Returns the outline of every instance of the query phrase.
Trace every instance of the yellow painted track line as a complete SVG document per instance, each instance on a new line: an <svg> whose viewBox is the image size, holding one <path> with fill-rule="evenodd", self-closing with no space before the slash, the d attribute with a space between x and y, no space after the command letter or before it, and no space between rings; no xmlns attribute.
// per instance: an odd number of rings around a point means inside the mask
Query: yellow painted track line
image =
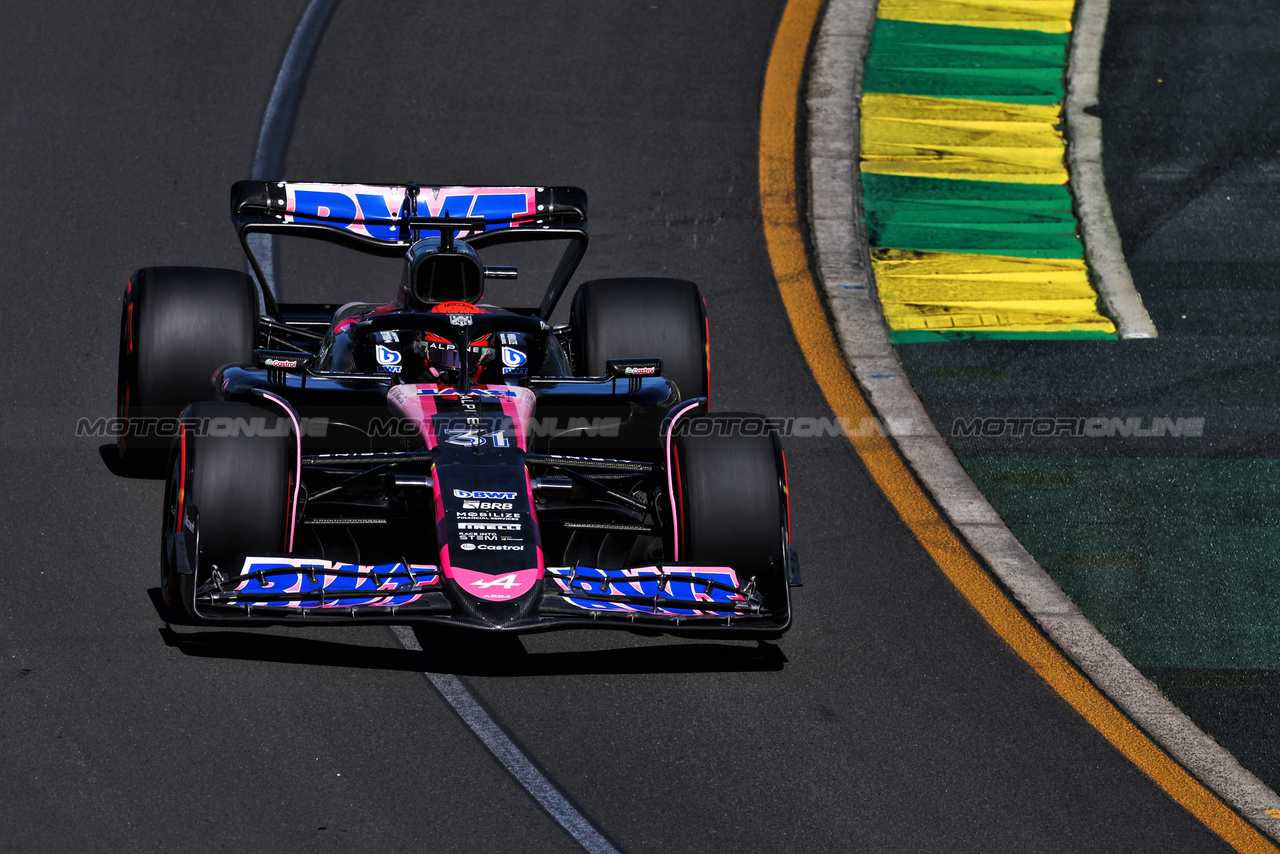
<svg viewBox="0 0 1280 854"><path fill-rule="evenodd" d="M850 435L851 442L872 477L901 518L950 581L1000 637L1064 699L1129 760L1202 823L1240 852L1280 852L1272 843L1173 760L1116 707L1064 657L1010 601L939 514L886 436L875 433L867 436ZM860 420L873 414L850 374L827 321L807 259L796 200L796 127L800 90L808 48L822 5L822 0L788 0L777 31L767 67L761 110L759 174L765 236L776 278L792 327L810 368L836 416Z"/></svg>

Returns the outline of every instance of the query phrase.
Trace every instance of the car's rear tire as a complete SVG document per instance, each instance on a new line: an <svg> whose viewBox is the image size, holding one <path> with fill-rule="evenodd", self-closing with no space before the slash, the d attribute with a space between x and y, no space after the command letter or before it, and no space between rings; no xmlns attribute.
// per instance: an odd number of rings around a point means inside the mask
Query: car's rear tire
<svg viewBox="0 0 1280 854"><path fill-rule="evenodd" d="M157 428L156 418L174 418L190 402L213 399L211 379L216 369L226 364L251 362L257 335L258 301L255 285L246 274L234 270L193 267L154 267L139 269L128 282L123 300L118 372L118 414L123 426L118 445L120 456L128 464L142 466L161 464L173 434Z"/></svg>
<svg viewBox="0 0 1280 854"><path fill-rule="evenodd" d="M571 323L573 330L575 372L580 376L602 376L608 359L662 357L662 374L674 381L684 399L709 396L708 330L704 302L695 283L683 280L659 278L617 278L587 281L579 287L572 306Z"/></svg>
<svg viewBox="0 0 1280 854"><path fill-rule="evenodd" d="M184 609L190 603L179 602L176 566L167 549L168 535L181 530L188 517L195 523L187 528L189 537L198 533L198 583L207 579L214 564L227 576L239 571L230 562L239 554L278 554L286 551L292 486L295 439L283 425L292 423L279 413L244 403L212 401L191 404L182 414L182 431L173 453L171 473L166 494L161 590L166 604L173 610Z"/></svg>
<svg viewBox="0 0 1280 854"><path fill-rule="evenodd" d="M775 613L785 610L788 599L785 552L788 537L785 480L778 436L760 416L743 413L721 413L680 422L674 448L675 483L678 520L679 560L734 567L741 585L754 577L767 606Z"/></svg>

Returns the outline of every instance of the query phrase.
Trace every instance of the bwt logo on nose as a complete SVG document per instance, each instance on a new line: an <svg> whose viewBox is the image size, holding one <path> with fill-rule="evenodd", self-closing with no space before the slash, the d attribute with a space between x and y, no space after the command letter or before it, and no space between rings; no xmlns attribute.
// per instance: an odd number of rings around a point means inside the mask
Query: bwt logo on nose
<svg viewBox="0 0 1280 854"><path fill-rule="evenodd" d="M453 493L456 498L467 499L510 500L516 497L516 492L496 491L470 491L466 490L454 489Z"/></svg>
<svg viewBox="0 0 1280 854"><path fill-rule="evenodd" d="M314 190L287 186L287 221L322 224L370 236L378 240L397 241L400 237L399 218L405 210L403 188L364 187L365 193L355 189L314 185ZM437 217L448 211L450 217L483 217L501 226L519 226L518 220L531 216L535 210L534 188L441 188L436 194L426 189L418 196L418 215ZM423 230L424 235L432 235L438 232Z"/></svg>

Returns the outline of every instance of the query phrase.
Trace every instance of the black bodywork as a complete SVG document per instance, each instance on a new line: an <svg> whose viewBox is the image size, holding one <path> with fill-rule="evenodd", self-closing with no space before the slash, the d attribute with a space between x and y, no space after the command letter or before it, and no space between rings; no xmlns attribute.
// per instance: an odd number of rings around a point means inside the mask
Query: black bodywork
<svg viewBox="0 0 1280 854"><path fill-rule="evenodd" d="M586 196L576 188L537 188L539 217L521 222L417 216L409 201L418 191L411 185L396 219L397 240L376 240L314 217L308 222L286 221L284 184L244 181L232 189L232 217L258 280L263 309L253 363L224 366L214 378L217 399L248 402L293 421L300 467L291 511L291 551L252 565L201 566L198 507L185 507L176 529L165 534L165 558L187 611L198 620L231 623L429 622L519 633L582 626L701 636L776 637L790 626L790 593L764 597L755 578L734 578L676 559L670 478L672 422L706 412L705 399L686 401L661 371L661 357L613 360L605 376L576 376L572 367L577 329L550 326L550 318L586 248ZM465 360L451 387L423 375L410 384L414 351L401 348L402 371L382 374L365 359L360 370L319 369L334 335L334 306L275 302L247 237L255 233L288 233L341 243L361 251L395 257L429 230L452 232L476 249L522 240L567 240L567 247L539 305L470 315L464 326L451 314L403 311L362 317L348 333L364 343L403 330L448 339L464 360L478 337L518 335L531 369L511 385L533 402L531 421L523 421L499 382L472 382ZM519 596L490 600L465 591L443 569L442 548L475 561L477 545L458 541L460 527L496 527L480 570L492 585L529 569L534 549L545 572ZM428 440L403 413L414 395L433 406ZM785 514L778 521L786 577L795 579L797 569ZM618 574L644 567L630 582ZM495 278L515 271L486 269ZM496 502L465 496L505 496ZM778 472L785 471L777 439Z"/></svg>

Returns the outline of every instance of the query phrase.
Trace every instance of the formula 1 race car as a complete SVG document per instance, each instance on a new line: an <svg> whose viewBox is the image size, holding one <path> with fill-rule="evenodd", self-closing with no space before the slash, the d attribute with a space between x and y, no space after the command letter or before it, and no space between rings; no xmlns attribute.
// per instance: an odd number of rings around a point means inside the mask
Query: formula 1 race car
<svg viewBox="0 0 1280 854"><path fill-rule="evenodd" d="M760 416L708 414L708 329L703 300L693 282L658 278L600 279L578 286L568 324L551 326L551 316L587 246L585 193L570 187L447 187L242 181L231 188L231 216L254 273L195 267L143 267L127 283L123 303L119 371L120 455L128 465L160 464L168 479L163 514L161 589L172 618L231 624L434 623L513 632L592 627L701 636L776 637L790 626L790 587L800 582L791 539L785 463L777 432ZM398 294L390 304L277 304L256 246L264 234L312 237L403 262ZM538 307L505 309L483 301L485 280L515 279L517 269L483 264L478 253L505 243L562 240L566 246Z"/></svg>

